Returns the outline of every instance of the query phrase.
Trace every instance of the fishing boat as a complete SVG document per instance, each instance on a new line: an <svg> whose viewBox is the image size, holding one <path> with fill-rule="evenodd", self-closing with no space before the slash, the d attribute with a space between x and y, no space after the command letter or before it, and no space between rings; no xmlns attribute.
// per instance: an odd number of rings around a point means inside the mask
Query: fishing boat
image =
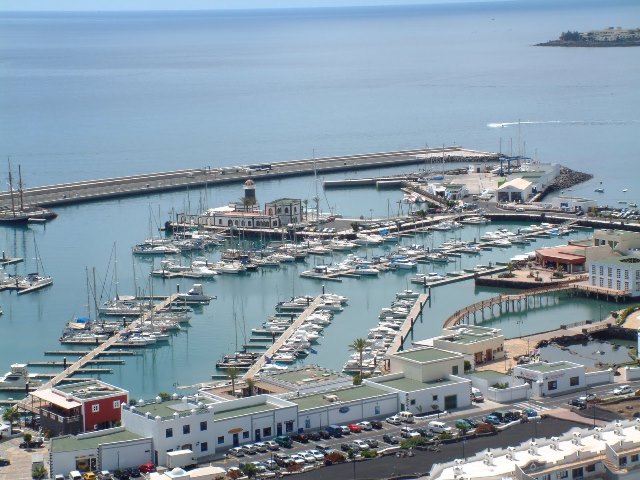
<svg viewBox="0 0 640 480"><path fill-rule="evenodd" d="M176 294L176 298L175 303L186 304L209 304L211 300L215 299L215 296L211 296L204 294L202 284L194 284L191 289L189 289L187 293L180 293Z"/></svg>

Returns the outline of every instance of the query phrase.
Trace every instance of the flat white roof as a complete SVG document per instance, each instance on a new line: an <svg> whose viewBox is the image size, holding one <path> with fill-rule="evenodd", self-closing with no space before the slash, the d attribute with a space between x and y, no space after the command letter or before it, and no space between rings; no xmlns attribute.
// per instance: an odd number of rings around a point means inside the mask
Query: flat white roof
<svg viewBox="0 0 640 480"><path fill-rule="evenodd" d="M532 185L532 182L526 180L522 178L517 178L506 182L499 187L498 190L499 191L510 187L521 190L524 190L528 188Z"/></svg>

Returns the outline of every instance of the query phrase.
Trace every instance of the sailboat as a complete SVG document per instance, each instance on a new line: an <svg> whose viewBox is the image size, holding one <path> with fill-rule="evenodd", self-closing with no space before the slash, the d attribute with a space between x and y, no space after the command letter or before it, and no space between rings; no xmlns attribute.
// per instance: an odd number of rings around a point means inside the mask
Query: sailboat
<svg viewBox="0 0 640 480"><path fill-rule="evenodd" d="M39 255L34 233L34 247L36 266L36 271L28 274L21 280L19 280L17 286L18 290L17 294L20 295L44 288L53 284L53 278L45 275L41 260ZM42 274L38 273L42 270Z"/></svg>
<svg viewBox="0 0 640 480"><path fill-rule="evenodd" d="M29 222L43 222L57 217L56 213L48 209L37 206L24 206L24 199L23 185L21 175L21 170L19 165L19 176L18 191L19 205L16 205L16 200L14 196L13 179L11 169L10 158L8 162L9 168L9 194L11 203L11 207L5 206L0 206L0 223L21 224L25 224Z"/></svg>

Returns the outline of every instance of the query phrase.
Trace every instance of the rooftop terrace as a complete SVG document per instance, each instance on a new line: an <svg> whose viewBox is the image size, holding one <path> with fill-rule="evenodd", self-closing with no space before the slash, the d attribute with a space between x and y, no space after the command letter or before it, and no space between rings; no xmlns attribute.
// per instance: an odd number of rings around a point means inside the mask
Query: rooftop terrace
<svg viewBox="0 0 640 480"><path fill-rule="evenodd" d="M581 365L568 362L556 362L552 363L542 363L521 365L518 367L542 373L546 373L559 370L576 367Z"/></svg>
<svg viewBox="0 0 640 480"><path fill-rule="evenodd" d="M374 397L392 394L381 389L373 387L369 385L364 385L340 390L327 391L320 394L289 398L289 401L298 405L300 411L306 410L338 403L359 400ZM337 402L332 402L326 398L327 395L335 395L339 398Z"/></svg>
<svg viewBox="0 0 640 480"><path fill-rule="evenodd" d="M435 380L426 382L421 382L405 377L400 377L400 378L384 380L386 379L375 380L375 383L393 388L405 392L412 392L449 384L458 383L454 380L446 379Z"/></svg>
<svg viewBox="0 0 640 480"><path fill-rule="evenodd" d="M214 412L214 421L220 421L225 420L229 418L247 415L269 411L275 410L281 407L278 406L267 402L263 403L263 404L247 406L218 412Z"/></svg>
<svg viewBox="0 0 640 480"><path fill-rule="evenodd" d="M400 358L422 363L432 362L452 358L460 357L461 355L457 353L430 347L426 347L398 352L393 356Z"/></svg>
<svg viewBox="0 0 640 480"><path fill-rule="evenodd" d="M64 385L57 385L53 388L65 395L71 395L76 398L85 399L97 398L106 396L122 394L126 393L126 391L117 387L105 383L94 379L91 379L86 381Z"/></svg>

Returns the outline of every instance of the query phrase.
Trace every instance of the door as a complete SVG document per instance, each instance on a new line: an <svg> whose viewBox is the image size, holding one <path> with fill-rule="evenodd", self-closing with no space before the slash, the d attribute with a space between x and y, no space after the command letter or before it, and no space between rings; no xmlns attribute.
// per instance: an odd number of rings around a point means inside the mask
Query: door
<svg viewBox="0 0 640 480"><path fill-rule="evenodd" d="M486 352L486 357L487 361L491 361L493 359L492 355L492 351L491 349L487 349Z"/></svg>
<svg viewBox="0 0 640 480"><path fill-rule="evenodd" d="M239 445L239 435L238 433L234 433L233 436L233 446L235 447Z"/></svg>
<svg viewBox="0 0 640 480"><path fill-rule="evenodd" d="M282 423L277 423L277 436L281 436L282 434Z"/></svg>
<svg viewBox="0 0 640 480"><path fill-rule="evenodd" d="M444 409L448 411L457 408L457 395L451 395L449 396L445 396L444 399Z"/></svg>
<svg viewBox="0 0 640 480"><path fill-rule="evenodd" d="M261 434L260 429L255 429L255 435L254 433L255 441L257 442L261 441Z"/></svg>

